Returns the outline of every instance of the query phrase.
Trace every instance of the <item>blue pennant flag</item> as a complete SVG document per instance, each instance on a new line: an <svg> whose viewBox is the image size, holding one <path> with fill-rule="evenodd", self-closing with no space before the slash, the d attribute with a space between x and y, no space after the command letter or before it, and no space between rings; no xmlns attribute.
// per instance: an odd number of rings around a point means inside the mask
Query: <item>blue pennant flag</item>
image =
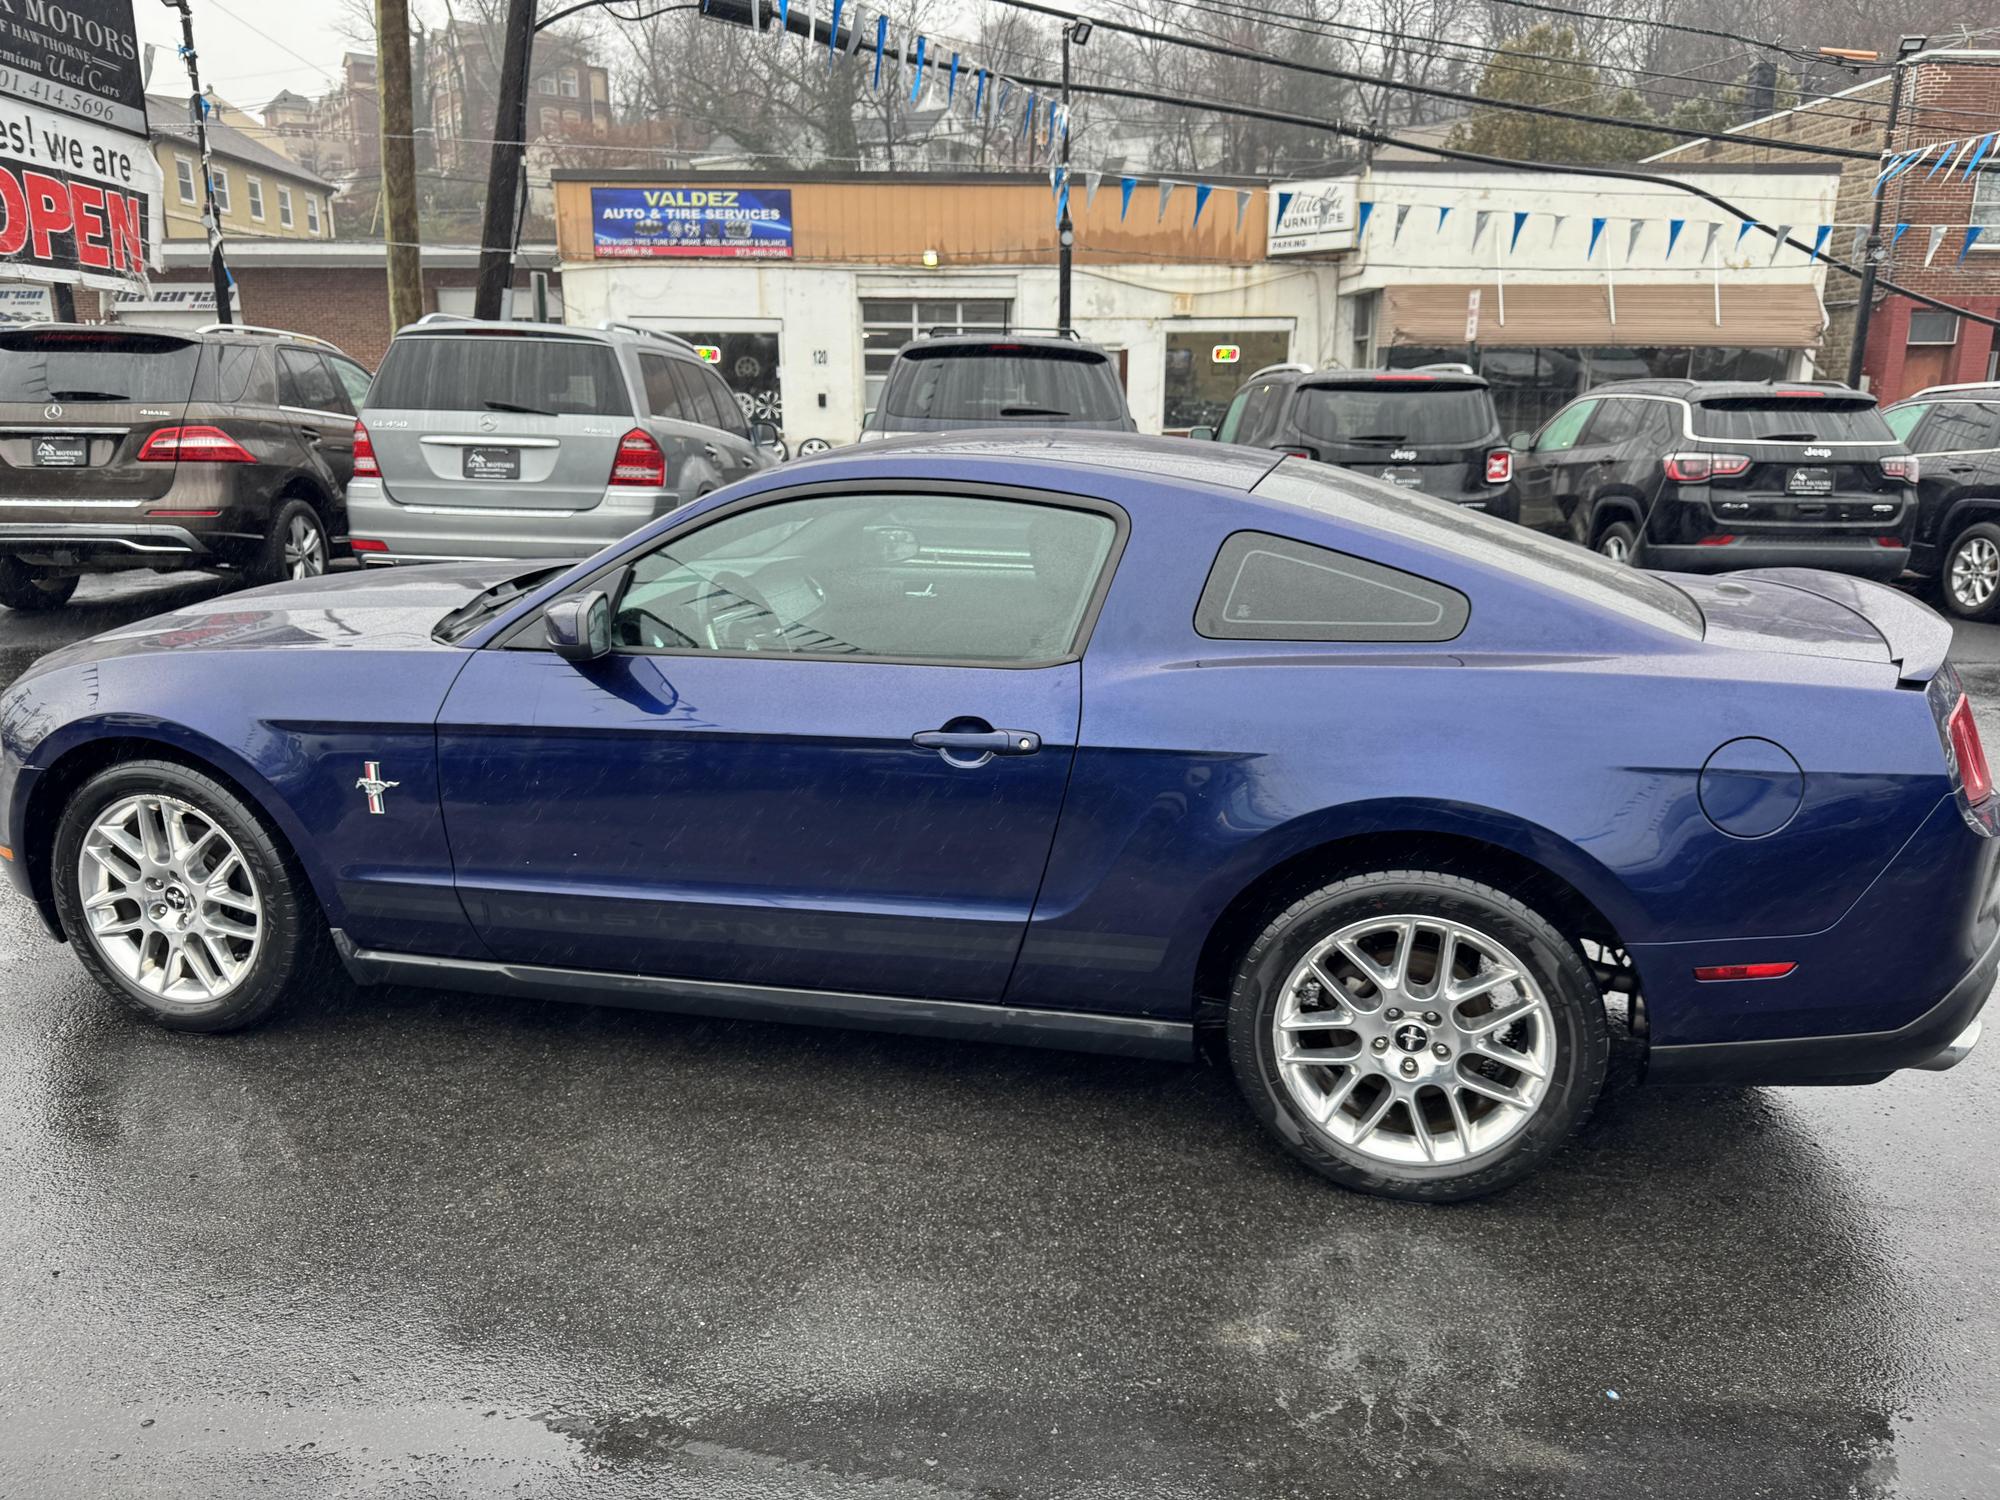
<svg viewBox="0 0 2000 1500"><path fill-rule="evenodd" d="M789 0L778 0L778 18L779 22L778 33L782 35L786 31L789 6Z"/></svg>
<svg viewBox="0 0 2000 1500"><path fill-rule="evenodd" d="M1196 185L1195 194L1195 204L1192 227L1198 228L1200 218L1203 210L1212 192L1212 185L1205 183L1201 183Z"/></svg>
<svg viewBox="0 0 2000 1500"><path fill-rule="evenodd" d="M987 75L987 71L982 67L976 71L975 88L974 113L975 117L983 117L983 104Z"/></svg>
<svg viewBox="0 0 2000 1500"><path fill-rule="evenodd" d="M1373 201L1359 201L1357 205L1357 242L1364 237L1375 205Z"/></svg>
<svg viewBox="0 0 2000 1500"><path fill-rule="evenodd" d="M1739 232L1735 242L1734 248L1740 251L1744 239L1754 226L1754 221L1742 220L1739 224Z"/></svg>
<svg viewBox="0 0 2000 1500"><path fill-rule="evenodd" d="M839 50L838 39L840 21L846 0L834 0L829 31L828 52L828 67L832 63Z"/></svg>
<svg viewBox="0 0 2000 1500"><path fill-rule="evenodd" d="M1442 233L1451 210L1450 206L1440 206L1438 213L1437 233Z"/></svg>
<svg viewBox="0 0 2000 1500"><path fill-rule="evenodd" d="M1897 224L1894 229L1890 243L1892 249L1908 231L1910 225L1906 222Z"/></svg>
<svg viewBox="0 0 2000 1500"><path fill-rule="evenodd" d="M1525 224L1531 216L1530 211L1515 211L1513 214L1511 235L1509 243L1509 255L1513 253Z"/></svg>
<svg viewBox="0 0 2000 1500"><path fill-rule="evenodd" d="M953 51L951 58L947 90L947 105L949 106L955 102L955 89L960 66L960 53Z"/></svg>
<svg viewBox="0 0 2000 1500"><path fill-rule="evenodd" d="M883 57L889 18L884 15L877 18L875 45L875 56L872 89L879 92L882 79Z"/></svg>
<svg viewBox="0 0 2000 1500"><path fill-rule="evenodd" d="M1924 175L1927 181L1949 166L1963 152L1965 143L1961 142L1955 149L1941 149L1929 172Z"/></svg>
<svg viewBox="0 0 2000 1500"><path fill-rule="evenodd" d="M1596 247L1608 221L1605 217L1592 217L1591 222L1591 231L1586 256L1587 261L1593 260Z"/></svg>
<svg viewBox="0 0 2000 1500"><path fill-rule="evenodd" d="M1685 219L1676 218L1668 220L1669 228L1669 234L1666 252L1666 258L1670 260L1679 237L1683 231L1686 223Z"/></svg>
<svg viewBox="0 0 2000 1500"><path fill-rule="evenodd" d="M1291 203L1296 195L1292 192L1280 191L1277 195L1276 229L1282 230L1285 218Z"/></svg>
<svg viewBox="0 0 2000 1500"><path fill-rule="evenodd" d="M1068 172L1065 168L1063 175L1057 203L1057 221L1059 225L1067 215L1068 211L1067 205L1070 193L1070 182Z"/></svg>
<svg viewBox="0 0 2000 1500"><path fill-rule="evenodd" d="M1974 225L1966 229L1963 243L1957 259L1961 263L1983 234L1984 226Z"/></svg>
<svg viewBox="0 0 2000 1500"><path fill-rule="evenodd" d="M918 36L914 67L914 74L908 101L914 104L918 98L922 88L925 63L926 39L922 34Z"/></svg>
<svg viewBox="0 0 2000 1500"><path fill-rule="evenodd" d="M1812 257L1816 259L1821 257L1823 250L1832 231L1833 226L1829 224L1817 226L1813 244Z"/></svg>
<svg viewBox="0 0 2000 1500"><path fill-rule="evenodd" d="M1120 218L1122 223L1126 217L1133 194L1137 185L1137 178L1132 176L1122 176L1121 181L1121 205Z"/></svg>
<svg viewBox="0 0 2000 1500"><path fill-rule="evenodd" d="M1968 179L1991 149L2000 132L1986 134L1979 142L1961 176L1961 180Z"/></svg>
<svg viewBox="0 0 2000 1500"><path fill-rule="evenodd" d="M1028 133L1036 112L1036 97L1031 90L1028 102L1023 114L1019 134L1024 136Z"/></svg>

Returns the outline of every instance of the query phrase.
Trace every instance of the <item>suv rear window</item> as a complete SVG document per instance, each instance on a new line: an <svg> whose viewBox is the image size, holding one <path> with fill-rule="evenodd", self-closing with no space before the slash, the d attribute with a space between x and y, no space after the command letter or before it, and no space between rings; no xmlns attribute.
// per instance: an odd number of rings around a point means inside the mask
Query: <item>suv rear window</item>
<svg viewBox="0 0 2000 1500"><path fill-rule="evenodd" d="M1027 426L1039 420L1122 421L1126 415L1124 401L1106 357L1096 351L1055 347L996 344L911 350L900 358L884 396L883 408L890 416L983 423L1018 421Z"/></svg>
<svg viewBox="0 0 2000 1500"><path fill-rule="evenodd" d="M1838 441L1892 444L1898 441L1872 400L1754 397L1722 399L1702 402L1695 407L1694 424L1697 437L1734 442L1785 441Z"/></svg>
<svg viewBox="0 0 2000 1500"><path fill-rule="evenodd" d="M50 401L99 402L186 402L195 380L202 344L171 336L71 330L0 332L0 402L43 404Z"/></svg>
<svg viewBox="0 0 2000 1500"><path fill-rule="evenodd" d="M1461 385L1398 383L1337 386L1313 385L1300 388L1293 417L1302 435L1328 443L1435 445L1472 445L1493 437L1498 427L1490 394L1485 388Z"/></svg>
<svg viewBox="0 0 2000 1500"><path fill-rule="evenodd" d="M367 404L374 409L463 412L492 411L551 416L607 416L628 414L631 404L612 350L604 344L573 339L481 335L461 337L421 336L394 341L371 388Z"/></svg>

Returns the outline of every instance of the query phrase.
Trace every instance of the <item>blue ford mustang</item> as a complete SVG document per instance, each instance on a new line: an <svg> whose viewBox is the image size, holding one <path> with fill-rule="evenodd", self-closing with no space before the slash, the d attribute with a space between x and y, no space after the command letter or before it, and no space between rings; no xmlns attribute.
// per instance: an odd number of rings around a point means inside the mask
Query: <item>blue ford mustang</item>
<svg viewBox="0 0 2000 1500"><path fill-rule="evenodd" d="M254 1021L336 956L354 978L1177 1056L1216 1034L1257 1117L1304 1163L1349 1187L1419 1199L1466 1198L1518 1179L1578 1126L1604 1081L1615 1028L1669 1081L1871 1082L1899 1068L1948 1066L1971 1047L2000 956L1996 800L1940 618L1876 584L1797 570L1701 579L1640 574L1563 544L1296 458L1135 438L1013 437L893 442L748 479L571 568L457 565L276 586L140 623L47 656L0 701L0 830L15 877L103 986L167 1027L212 1032Z"/></svg>

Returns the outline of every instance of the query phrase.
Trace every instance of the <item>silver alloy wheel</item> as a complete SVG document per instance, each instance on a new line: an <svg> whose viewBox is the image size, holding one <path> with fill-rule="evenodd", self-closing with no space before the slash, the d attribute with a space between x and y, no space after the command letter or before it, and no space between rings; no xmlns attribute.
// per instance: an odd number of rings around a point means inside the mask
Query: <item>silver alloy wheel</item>
<svg viewBox="0 0 2000 1500"><path fill-rule="evenodd" d="M301 579L319 576L325 573L327 564L325 540L317 524L302 513L291 518L284 541L284 574L291 579Z"/></svg>
<svg viewBox="0 0 2000 1500"><path fill-rule="evenodd" d="M1949 584L1955 601L1966 610L1979 610L1991 601L2000 585L2000 548L1986 536L1973 536L1963 540L1953 551L1949 572Z"/></svg>
<svg viewBox="0 0 2000 1500"><path fill-rule="evenodd" d="M1545 1098L1555 1063L1554 1012L1525 964L1497 940L1463 924L1429 916L1395 915L1351 923L1315 945L1289 975L1272 1019L1274 1051L1285 1088L1310 1122L1339 1145L1385 1164L1426 1166L1461 1163L1503 1145L1527 1125Z"/></svg>
<svg viewBox="0 0 2000 1500"><path fill-rule="evenodd" d="M1622 535L1612 532L1600 538L1596 551L1607 559L1616 563L1624 564L1630 562L1630 546Z"/></svg>
<svg viewBox="0 0 2000 1500"><path fill-rule="evenodd" d="M85 836L78 857L78 888L91 942L108 965L157 1000L170 1004L205 1006L233 992L257 958L262 934L261 902L252 870L235 842L213 818L188 802L167 795L145 794L123 798L100 812Z"/></svg>

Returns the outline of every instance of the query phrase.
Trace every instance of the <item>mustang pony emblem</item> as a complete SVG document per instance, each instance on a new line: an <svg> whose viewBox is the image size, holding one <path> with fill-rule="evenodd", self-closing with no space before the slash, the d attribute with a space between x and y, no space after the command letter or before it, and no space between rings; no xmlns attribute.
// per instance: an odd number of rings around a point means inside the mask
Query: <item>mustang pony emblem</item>
<svg viewBox="0 0 2000 1500"><path fill-rule="evenodd" d="M371 760L364 763L364 775L356 781L355 787L366 793L369 814L382 815L385 811L383 796L386 791L401 784L397 781L383 780L380 774L380 762Z"/></svg>

